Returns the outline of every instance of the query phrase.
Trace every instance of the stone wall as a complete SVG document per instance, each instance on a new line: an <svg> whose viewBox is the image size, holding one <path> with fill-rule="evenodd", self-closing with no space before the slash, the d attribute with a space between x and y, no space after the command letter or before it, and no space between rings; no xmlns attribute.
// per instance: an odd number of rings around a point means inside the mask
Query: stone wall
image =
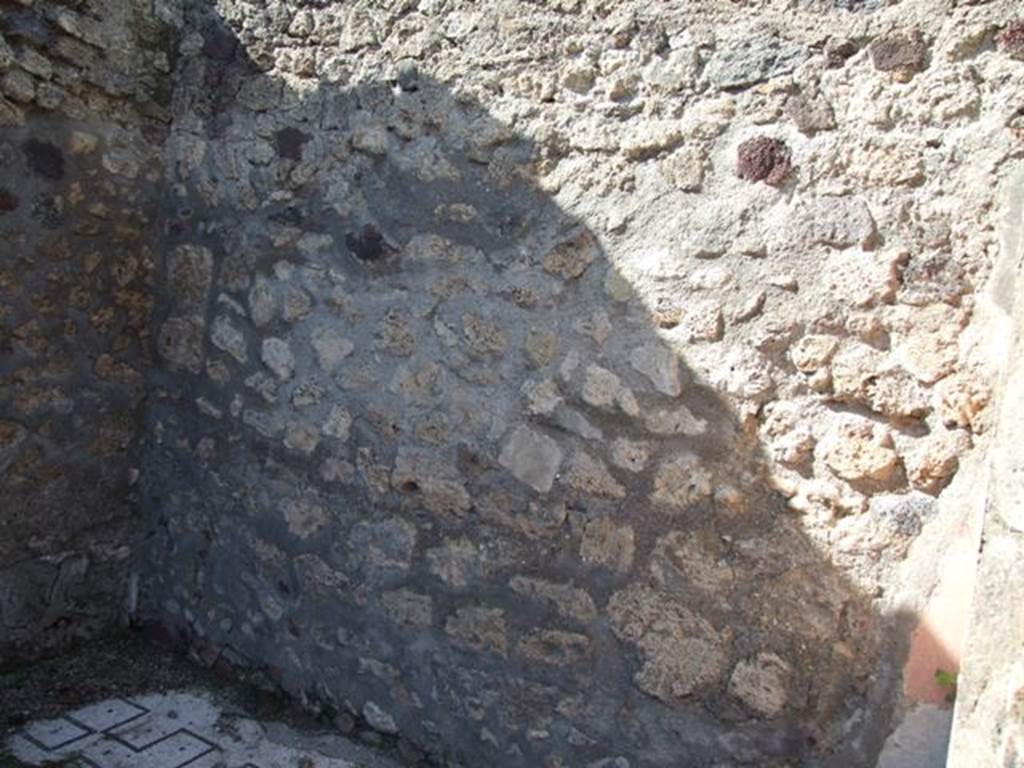
<svg viewBox="0 0 1024 768"><path fill-rule="evenodd" d="M715 2L659 5L567 1L559 3L192 3L187 10L168 151L168 240L163 259L144 493L153 521L146 606L207 658L252 668L349 728L399 735L407 752L463 765L871 765L887 728L913 614L898 587L904 560L964 457L985 444L993 368L971 318L999 245L993 232L995 185L1021 150L1021 45L1013 2Z"/></svg>
<svg viewBox="0 0 1024 768"><path fill-rule="evenodd" d="M0 446L9 511L0 521L2 646L53 646L134 610L133 571L140 572L143 615L180 635L204 659L247 668L366 737L397 739L408 757L463 766L872 765L900 702L900 668L930 580L909 575L959 512L949 493L987 445L997 367L976 304L998 254L996 189L1024 148L1024 25L1011 0L816 0L645 4L580 0L553 2L139 2L0 2L0 127L3 331Z"/></svg>
<svg viewBox="0 0 1024 768"><path fill-rule="evenodd" d="M1000 339L1008 366L1003 378L995 439L991 451L987 512L982 531L977 581L971 613L967 649L959 678L949 759L950 768L961 766L993 767L1019 764L1024 758L1024 608L1019 597L1024 589L1024 482L1020 446L1024 431L1024 416L1018 406L1024 396L1024 288L1020 273L1024 264L1024 172L1017 172L1004 187L1002 237L1004 256L1002 267L994 276L990 291L993 302L999 307L1004 326Z"/></svg>
<svg viewBox="0 0 1024 768"><path fill-rule="evenodd" d="M148 328L156 253L153 238L164 166L159 149L166 131L170 62L167 27L141 5L110 1L66 2L0 2L0 498L0 666L24 654L46 652L104 627L124 614L141 525L135 484L138 477L144 378L150 347Z"/></svg>

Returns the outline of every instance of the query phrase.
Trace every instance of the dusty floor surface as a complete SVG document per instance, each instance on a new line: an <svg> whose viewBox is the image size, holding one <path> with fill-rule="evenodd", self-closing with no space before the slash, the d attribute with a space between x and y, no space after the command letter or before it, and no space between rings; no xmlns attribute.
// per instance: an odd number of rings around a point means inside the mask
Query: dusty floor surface
<svg viewBox="0 0 1024 768"><path fill-rule="evenodd" d="M0 768L12 768L28 764L13 755L9 747L12 737L37 727L39 722L52 720L100 702L128 702L127 706L136 707L138 702L159 714L161 693L171 691L192 691L225 714L216 724L222 733L226 721L258 724L267 743L275 749L310 751L322 759L296 764L300 765L394 767L388 753L398 754L391 744L376 744L372 751L341 738L337 720L313 717L288 700L196 664L176 652L135 632L122 632L89 642L66 654L27 665L0 668ZM363 737L356 723L349 720L342 728ZM45 765L92 765L92 763L58 762ZM124 765L136 765L139 756Z"/></svg>

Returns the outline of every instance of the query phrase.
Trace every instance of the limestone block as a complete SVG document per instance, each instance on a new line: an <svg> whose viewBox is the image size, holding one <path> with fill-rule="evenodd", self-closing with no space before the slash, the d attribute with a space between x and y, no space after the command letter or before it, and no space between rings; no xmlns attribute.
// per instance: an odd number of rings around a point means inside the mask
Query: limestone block
<svg viewBox="0 0 1024 768"><path fill-rule="evenodd" d="M729 693L737 698L757 714L770 718L780 715L785 708L788 697L788 687L793 675L791 667L783 660L773 653L759 653L755 657L738 662L730 677L728 687Z"/></svg>
<svg viewBox="0 0 1024 768"><path fill-rule="evenodd" d="M499 463L513 474L517 479L541 493L550 491L562 461L563 453L554 440L525 426L521 425L514 430L506 441L499 457Z"/></svg>

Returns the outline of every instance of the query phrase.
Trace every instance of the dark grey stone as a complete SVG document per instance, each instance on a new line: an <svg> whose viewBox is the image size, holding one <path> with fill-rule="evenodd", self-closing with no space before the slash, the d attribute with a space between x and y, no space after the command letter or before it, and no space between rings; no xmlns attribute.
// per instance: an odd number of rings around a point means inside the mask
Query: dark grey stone
<svg viewBox="0 0 1024 768"><path fill-rule="evenodd" d="M33 139L28 139L22 146L27 166L32 172L49 180L58 181L64 177L65 169L65 162L62 150L50 142Z"/></svg>
<svg viewBox="0 0 1024 768"><path fill-rule="evenodd" d="M792 71L810 55L803 47L781 39L773 31L755 30L756 38L724 43L717 47L705 66L704 77L715 86L724 90L736 90L745 88Z"/></svg>

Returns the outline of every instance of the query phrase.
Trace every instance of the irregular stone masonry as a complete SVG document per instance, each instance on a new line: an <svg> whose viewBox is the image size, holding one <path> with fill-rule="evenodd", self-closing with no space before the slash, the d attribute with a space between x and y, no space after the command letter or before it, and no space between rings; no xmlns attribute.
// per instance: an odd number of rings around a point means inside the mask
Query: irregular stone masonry
<svg viewBox="0 0 1024 768"><path fill-rule="evenodd" d="M872 765L896 699L903 630L894 601L901 565L964 458L985 444L993 371L974 310L995 258L996 183L1019 153L1022 124L1012 97L1022 85L1013 2L764 2L645 7L627 2L353 4L349 3L164 2L140 23L92 1L86 14L42 1L5 11L1 113L10 161L35 186L65 190L45 205L5 186L0 226L68 238L79 212L107 223L89 235L109 251L130 211L147 211L133 230L154 249L139 276L153 310L153 343L97 340L95 371L126 389L148 381L140 500L146 524L141 611L179 634L202 656L262 668L271 682L323 710L361 716L448 764L541 765ZM136 86L87 80L57 121L45 96L68 47L97 46L118 22L139 35L128 48L146 62ZM48 361L43 307L13 304L27 273L5 266L4 303L18 355ZM17 465L48 437L46 423L25 420L22 395L3 399L3 453ZM43 539L36 559L82 585L98 555L66 549ZM89 274L89 249L75 242L37 254L40 282L57 259ZM107 120L114 100L132 111L136 134L78 131L76 121ZM66 508L98 521L94 507L43 494L32 518L45 527ZM90 177L123 198L96 217L97 194L73 186ZM115 300L126 269L105 253ZM177 47L140 50L155 28ZM119 328L117 310L95 308L100 327ZM84 416L76 401L34 406ZM98 472L88 444L70 451ZM26 639L47 622L19 618ZM30 525L17 523L14 541L32 541ZM28 365L3 369L16 383ZM17 593L40 594L42 577ZM162 176L147 164L162 152Z"/></svg>
<svg viewBox="0 0 1024 768"><path fill-rule="evenodd" d="M145 377L152 358L150 324L158 251L164 171L163 146L167 135L170 60L175 33L153 16L114 0L84 3L13 2L0 6L0 496L0 669L22 655L51 651L119 620L134 601L132 572L143 530L138 504Z"/></svg>

